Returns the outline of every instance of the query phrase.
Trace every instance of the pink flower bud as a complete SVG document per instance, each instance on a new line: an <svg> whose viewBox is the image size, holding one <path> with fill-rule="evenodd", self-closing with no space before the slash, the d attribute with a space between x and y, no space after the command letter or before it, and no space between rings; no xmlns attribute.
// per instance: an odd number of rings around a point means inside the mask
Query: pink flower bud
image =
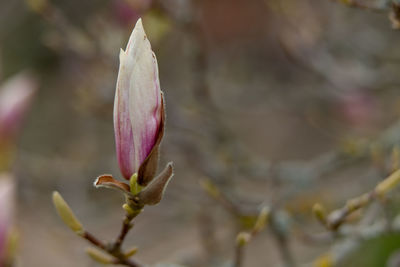
<svg viewBox="0 0 400 267"><path fill-rule="evenodd" d="M154 176L158 155L158 146L163 135L164 119L163 97L160 89L157 60L153 52L149 41L144 31L141 19L139 19L131 35L125 51L121 49L120 56L120 64L116 88L114 107L114 126L117 156L120 169L124 178L129 179L135 173L139 173L138 180L140 184L147 184Z"/></svg>
<svg viewBox="0 0 400 267"><path fill-rule="evenodd" d="M9 233L11 229L13 219L14 207L14 185L13 180L9 176L4 174L0 175L0 267L6 259L7 245L7 238Z"/></svg>
<svg viewBox="0 0 400 267"><path fill-rule="evenodd" d="M27 73L23 73L13 77L1 86L0 91L0 141L8 141L18 133L23 117L27 110L37 87L36 81Z"/></svg>

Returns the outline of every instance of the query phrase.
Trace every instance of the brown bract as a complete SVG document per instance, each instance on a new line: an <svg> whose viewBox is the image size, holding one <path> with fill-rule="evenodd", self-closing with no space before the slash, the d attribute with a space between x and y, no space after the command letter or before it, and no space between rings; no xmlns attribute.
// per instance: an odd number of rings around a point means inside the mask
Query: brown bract
<svg viewBox="0 0 400 267"><path fill-rule="evenodd" d="M97 187L103 187L120 190L121 191L124 193L130 194L130 186L113 178L113 176L109 174L105 174L98 176L94 183L94 186Z"/></svg>
<svg viewBox="0 0 400 267"><path fill-rule="evenodd" d="M153 205L158 204L161 200L166 187L168 183L173 176L173 167L172 162L169 162L166 166L164 170L141 192L138 194L139 202L140 204L145 205Z"/></svg>

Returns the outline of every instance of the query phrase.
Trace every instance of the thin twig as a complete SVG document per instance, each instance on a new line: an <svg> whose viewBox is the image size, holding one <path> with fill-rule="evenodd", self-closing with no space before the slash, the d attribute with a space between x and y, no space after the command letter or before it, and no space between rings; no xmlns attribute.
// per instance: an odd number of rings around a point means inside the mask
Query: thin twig
<svg viewBox="0 0 400 267"><path fill-rule="evenodd" d="M386 196L386 194L393 190L400 182L400 170L397 170L388 177L382 181L371 191L355 198L351 199L346 202L345 206L332 212L327 216L325 216L325 212L323 207L319 204L315 204L313 208L314 213L320 222L324 224L326 228L332 231L337 231L341 225L345 222L350 215L359 210L368 206L373 200L382 198Z"/></svg>
<svg viewBox="0 0 400 267"><path fill-rule="evenodd" d="M132 260L127 260L129 259L124 258L124 254L119 250L117 251L113 250L113 246L108 246L91 234L89 232L85 231L82 235L82 237L98 248L106 252L114 257L116 259L112 262L115 264L120 264L131 267L140 267L144 266Z"/></svg>
<svg viewBox="0 0 400 267"><path fill-rule="evenodd" d="M244 247L259 233L264 229L269 219L270 213L270 209L266 206L264 206L258 215L257 219L252 228L250 232L240 232L237 236L235 250L233 267L241 267L242 263L243 263L244 251Z"/></svg>
<svg viewBox="0 0 400 267"><path fill-rule="evenodd" d="M276 211L271 212L269 216L270 216L270 225L269 229L270 229L274 237L277 244L278 249L281 255L281 259L285 267L292 267L296 266L295 260L293 255L289 247L288 236L287 232L283 229L282 225L279 224L283 223L279 220L278 216L280 216L280 211L278 210L274 210Z"/></svg>
<svg viewBox="0 0 400 267"><path fill-rule="evenodd" d="M117 238L113 245L113 250L118 250L120 249L125 238L129 231L133 226L133 225L131 222L133 218L130 218L127 214L123 221L120 233Z"/></svg>
<svg viewBox="0 0 400 267"><path fill-rule="evenodd" d="M360 196L347 202L345 206L342 208L331 213L328 217L326 226L331 230L335 231L346 221L349 216L350 215L364 207L366 207L375 197L375 191L374 191L367 193Z"/></svg>
<svg viewBox="0 0 400 267"><path fill-rule="evenodd" d="M105 251L107 251L107 248L105 244L99 240L94 236L90 233L86 231L85 231L83 235L81 236L84 238L94 245L95 246Z"/></svg>
<svg viewBox="0 0 400 267"><path fill-rule="evenodd" d="M239 217L243 216L243 213L241 209L237 204L233 202L222 192L219 189L210 179L204 179L200 181L200 184L203 188L212 198L218 202L230 213L235 217Z"/></svg>
<svg viewBox="0 0 400 267"><path fill-rule="evenodd" d="M242 265L243 260L244 246L242 246L238 244L237 243L235 249L234 262L233 267L241 267Z"/></svg>

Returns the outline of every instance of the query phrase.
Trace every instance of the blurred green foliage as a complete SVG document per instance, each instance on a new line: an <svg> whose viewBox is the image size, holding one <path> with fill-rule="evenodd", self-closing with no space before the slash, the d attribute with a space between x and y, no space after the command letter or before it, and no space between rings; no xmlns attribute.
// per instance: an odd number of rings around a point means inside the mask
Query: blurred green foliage
<svg viewBox="0 0 400 267"><path fill-rule="evenodd" d="M391 232L363 241L358 249L351 253L346 258L340 265L340 267L377 267L384 266L393 267L387 265L388 260L393 253L400 249L400 233L389 233Z"/></svg>

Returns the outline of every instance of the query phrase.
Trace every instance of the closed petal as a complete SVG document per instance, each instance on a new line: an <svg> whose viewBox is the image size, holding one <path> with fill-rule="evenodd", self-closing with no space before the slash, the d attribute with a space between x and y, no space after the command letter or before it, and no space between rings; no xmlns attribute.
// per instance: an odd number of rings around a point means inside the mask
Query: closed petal
<svg viewBox="0 0 400 267"><path fill-rule="evenodd" d="M134 160L134 156L133 135L131 122L129 116L129 91L121 86L127 82L123 81L126 79L125 71L121 71L126 68L123 64L125 55L124 51L121 48L120 57L120 67L117 81L117 85L114 103L114 126L115 138L116 146L117 158L121 172L124 178L129 179L134 172L134 168L133 164Z"/></svg>

